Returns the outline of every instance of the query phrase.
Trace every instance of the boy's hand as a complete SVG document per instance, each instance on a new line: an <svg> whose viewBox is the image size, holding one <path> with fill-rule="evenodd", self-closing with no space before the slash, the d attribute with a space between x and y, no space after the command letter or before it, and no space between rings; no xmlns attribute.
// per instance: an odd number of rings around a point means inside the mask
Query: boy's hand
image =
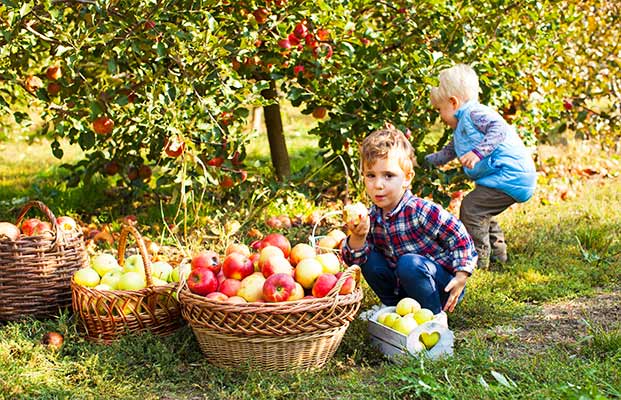
<svg viewBox="0 0 621 400"><path fill-rule="evenodd" d="M363 247L368 233L370 228L370 219L367 213L365 215L355 221L350 221L347 223L347 227L350 232L350 235L348 239L348 244L350 248L354 250Z"/></svg>
<svg viewBox="0 0 621 400"><path fill-rule="evenodd" d="M480 158L472 151L470 151L462 156L459 160L464 167L471 169L480 161Z"/></svg>
<svg viewBox="0 0 621 400"><path fill-rule="evenodd" d="M464 289L468 277L468 273L462 271L458 271L453 279L449 282L445 288L445 292L450 292L449 297L443 309L445 311L452 312L457 304L459 297Z"/></svg>

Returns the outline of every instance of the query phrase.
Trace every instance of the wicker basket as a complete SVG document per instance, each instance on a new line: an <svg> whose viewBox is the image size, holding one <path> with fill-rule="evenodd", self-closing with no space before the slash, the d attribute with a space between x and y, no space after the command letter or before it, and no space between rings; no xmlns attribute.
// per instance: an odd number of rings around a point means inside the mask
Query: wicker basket
<svg viewBox="0 0 621 400"><path fill-rule="evenodd" d="M26 214L33 207L38 208L50 221L53 230L42 235L28 236L22 235L15 241L0 239L0 320L17 320L27 316L38 317L49 317L57 314L59 309L67 307L71 304L70 280L74 272L89 263L81 231L65 232L59 227L52 211L40 201L31 201L24 206L17 219L16 225L20 225Z"/></svg>
<svg viewBox="0 0 621 400"><path fill-rule="evenodd" d="M360 286L360 268L354 265L348 268L339 279L335 287L324 298L311 298L294 301L274 303L262 303L256 302L237 304L208 299L192 293L184 286L180 286L179 297L183 317L191 326L203 353L211 364L223 367L238 367L242 365L261 370L282 372L296 370L306 370L320 368L330 359L338 347L347 328L359 309L363 295ZM339 292L347 277L354 277L356 284L355 292L340 296Z"/></svg>
<svg viewBox="0 0 621 400"><path fill-rule="evenodd" d="M177 330L183 323L178 302L175 297L175 290L176 284L171 283L167 285L153 286L151 264L143 239L135 228L131 226L124 226L121 232L118 248L118 260L120 265L124 264L127 237L130 233L135 238L138 249L144 263L147 284L146 288L139 290L98 290L81 286L71 279L72 301L73 309L79 320L86 334L87 339L98 342L109 343L126 334L148 331L161 336L170 334Z"/></svg>

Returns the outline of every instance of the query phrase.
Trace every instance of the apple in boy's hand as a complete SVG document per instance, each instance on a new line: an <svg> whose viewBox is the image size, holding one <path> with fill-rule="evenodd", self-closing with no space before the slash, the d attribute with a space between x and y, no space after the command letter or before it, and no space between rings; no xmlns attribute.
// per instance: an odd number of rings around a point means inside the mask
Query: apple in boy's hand
<svg viewBox="0 0 621 400"><path fill-rule="evenodd" d="M365 205L359 202L349 204L344 207L343 214L343 219L345 224L350 225L358 225L362 220L364 218L368 215L368 211Z"/></svg>

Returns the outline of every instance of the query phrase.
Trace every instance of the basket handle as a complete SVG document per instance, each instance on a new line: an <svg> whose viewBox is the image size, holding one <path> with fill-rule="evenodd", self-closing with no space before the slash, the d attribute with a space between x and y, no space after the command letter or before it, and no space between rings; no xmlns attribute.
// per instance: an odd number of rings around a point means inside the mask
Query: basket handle
<svg viewBox="0 0 621 400"><path fill-rule="evenodd" d="M328 212L324 214L319 219L315 224L314 224L311 235L310 240L313 247L315 246L315 235L317 227L320 225L323 220L331 216L342 214L342 210L337 210L335 211Z"/></svg>
<svg viewBox="0 0 621 400"><path fill-rule="evenodd" d="M341 289L345 282L349 277L353 277L357 288L360 284L361 274L361 269L358 265L354 264L354 265L348 267L341 275L335 285L328 293L325 297L338 297Z"/></svg>
<svg viewBox="0 0 621 400"><path fill-rule="evenodd" d="M143 261L145 272L147 287L153 286L152 276L151 263L145 243L137 229L129 225L124 225L120 235L118 247L118 261L119 265L124 265L125 257L125 251L127 243L127 238L130 233L133 236Z"/></svg>
<svg viewBox="0 0 621 400"><path fill-rule="evenodd" d="M59 238L64 243L64 235L62 231L59 227L55 216L49 207L48 207L41 201L34 200L30 201L24 205L19 214L16 221L16 225L19 227L26 214L31 208L35 207L39 209L50 221L52 226L53 231L52 232L54 236L53 244L55 244Z"/></svg>

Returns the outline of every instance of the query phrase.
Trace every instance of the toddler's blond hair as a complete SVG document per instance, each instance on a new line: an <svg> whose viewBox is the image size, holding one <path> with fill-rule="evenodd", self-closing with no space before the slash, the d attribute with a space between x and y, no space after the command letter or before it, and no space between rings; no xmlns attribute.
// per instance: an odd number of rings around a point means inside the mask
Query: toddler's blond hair
<svg viewBox="0 0 621 400"><path fill-rule="evenodd" d="M375 131L368 135L363 141L360 146L361 162L361 170L364 171L367 166L370 166L378 160L386 158L389 156L398 157L398 164L407 176L413 172L413 167L417 165L413 147L402 132L394 128L383 128Z"/></svg>
<svg viewBox="0 0 621 400"><path fill-rule="evenodd" d="M439 86L431 88L430 95L431 102L434 107L454 96L465 102L472 100L478 101L479 85L478 77L473 68L465 64L458 64L454 66L443 70L439 73Z"/></svg>

